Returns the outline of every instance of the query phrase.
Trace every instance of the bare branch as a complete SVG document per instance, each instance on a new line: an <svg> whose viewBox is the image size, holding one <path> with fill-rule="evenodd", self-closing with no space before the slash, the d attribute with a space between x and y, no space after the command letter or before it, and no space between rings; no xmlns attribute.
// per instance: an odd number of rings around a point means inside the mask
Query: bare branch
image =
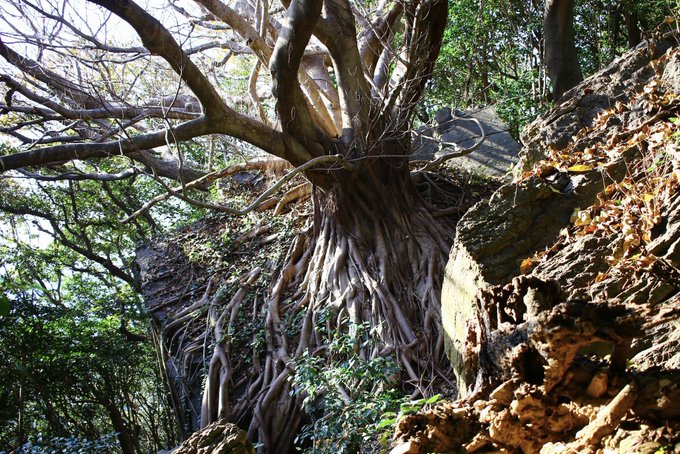
<svg viewBox="0 0 680 454"><path fill-rule="evenodd" d="M401 15L403 11L403 3L397 1L392 9L386 14L379 17L371 24L360 39L360 54L364 65L368 74L372 77L375 72L378 60L391 39L394 32L394 26Z"/></svg>
<svg viewBox="0 0 680 454"><path fill-rule="evenodd" d="M244 18L231 8L219 0L195 0L213 14L217 18L223 21L238 33L250 47L263 65L268 66L272 51L271 49L253 26L248 23Z"/></svg>
<svg viewBox="0 0 680 454"><path fill-rule="evenodd" d="M332 119L336 131L341 133L342 127L342 118L338 93L333 84L333 82L327 69L323 56L310 56L306 53L301 64L304 70L318 87L325 100L326 107Z"/></svg>
<svg viewBox="0 0 680 454"><path fill-rule="evenodd" d="M174 159L170 160L165 158L160 158L145 150L141 150L138 152L129 153L127 156L135 161L142 163L148 168L150 172L157 176L169 178L176 181L183 182L188 182L197 180L207 175L205 171L193 168ZM199 189L206 190L209 186L208 182L205 184L200 184L196 186Z"/></svg>
<svg viewBox="0 0 680 454"><path fill-rule="evenodd" d="M72 109L64 106L43 96L37 94L18 82L4 75L0 75L0 81L33 102L43 105L50 110L17 106L0 105L0 109L5 109L13 111L26 111L30 109L30 113L53 117L58 114L67 119L75 119L88 120L113 118L122 119L132 119L142 117L147 117L178 119L194 119L198 117L199 113L184 110L182 106L166 108L151 106L140 107L126 106L118 106L107 103L100 107L87 109Z"/></svg>
<svg viewBox="0 0 680 454"><path fill-rule="evenodd" d="M63 25L76 35L84 40L91 42L94 46L94 48L113 53L127 53L148 54L148 50L142 47L122 48L105 44L98 40L93 36L84 33L61 15L57 14L51 14L29 1L23 0L23 3L38 12L43 16L48 18Z"/></svg>
<svg viewBox="0 0 680 454"><path fill-rule="evenodd" d="M223 205L217 205L198 201L190 198L183 193L200 182L199 181L191 182L183 187L173 189L166 186L167 192L156 197L148 202L141 208L131 215L121 221L121 223L126 223L145 212L157 204L173 196L185 201L195 206L236 215L244 215L256 209L268 198L281 187L286 183L298 175L309 170L320 167L328 171L343 169L350 172L354 167L341 155L328 155L314 158L288 172L288 173L256 198L257 199L243 209L238 209ZM252 163L246 163L242 165L233 166L218 172L214 172L203 177L212 181L219 178L238 172Z"/></svg>
<svg viewBox="0 0 680 454"><path fill-rule="evenodd" d="M117 181L130 178L140 173L139 169L133 168L127 169L115 174L97 173L67 172L55 175L45 175L38 173L34 173L19 169L19 171L24 177L33 179L39 181L61 181L65 180L76 181L90 180L97 181Z"/></svg>
<svg viewBox="0 0 680 454"><path fill-rule="evenodd" d="M69 161L75 159L83 159L102 158L127 154L166 145L166 131L159 131L119 141L96 143L81 143L60 145L0 156L0 172L24 167L46 165ZM174 135L180 140L188 140L196 136L213 132L208 121L203 118L180 124L174 131Z"/></svg>
<svg viewBox="0 0 680 454"><path fill-rule="evenodd" d="M158 55L165 59L201 102L206 115L211 116L222 116L228 108L220 96L205 76L190 59L166 28L156 19L135 3L129 0L88 0L99 5L120 17L133 27L140 37L144 46L153 54Z"/></svg>
<svg viewBox="0 0 680 454"><path fill-rule="evenodd" d="M397 105L400 112L400 120L408 121L432 73L435 62L439 54L447 19L448 5L447 0L422 0L416 4L410 5L409 11L404 12L408 20L403 49L404 69L393 76L392 86L397 88L391 95L387 105Z"/></svg>
<svg viewBox="0 0 680 454"><path fill-rule="evenodd" d="M486 133L480 121L475 118L460 118L463 120L468 120L473 121L476 123L480 130L481 135L479 140L472 146L464 149L459 149L457 144L449 142L441 142L441 146L454 148L454 151L450 152L440 152L436 154L436 159L427 163L421 168L414 172L432 171L437 168L449 160L467 155L476 150L486 139ZM421 161L414 161L410 164L417 164Z"/></svg>
<svg viewBox="0 0 680 454"><path fill-rule="evenodd" d="M45 68L36 61L20 55L7 46L0 37L0 54L6 61L19 69L24 73L44 83L61 95L72 101L77 105L87 108L102 106L100 100L83 91L81 87L69 81L56 73ZM7 84L9 79L5 76L2 81Z"/></svg>

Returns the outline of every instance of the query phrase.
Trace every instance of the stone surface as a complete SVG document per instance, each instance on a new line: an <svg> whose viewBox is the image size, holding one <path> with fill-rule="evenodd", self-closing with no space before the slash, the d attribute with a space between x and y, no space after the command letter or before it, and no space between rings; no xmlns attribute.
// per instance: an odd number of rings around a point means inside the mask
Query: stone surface
<svg viewBox="0 0 680 454"><path fill-rule="evenodd" d="M501 187L488 202L481 202L467 212L457 225L455 240L446 269L442 293L442 315L447 353L452 362L458 384L459 396L463 397L475 387L478 378L467 354L479 344L472 328L480 320L477 295L480 290L506 285L519 275L523 260L553 244L563 228L570 225L570 218L574 211L592 205L603 188L612 181L619 181L627 174L630 162L640 155L640 149L632 145L620 157L603 166L582 173L559 172L546 179L534 174ZM581 150L596 143L605 143L608 138L641 125L653 115L641 104L610 118L605 125L573 139L584 126L591 125L598 112L620 100L628 100L658 73L650 63L650 55L661 57L675 41L666 37L649 51L642 47L634 50L566 94L562 103L530 125L524 135L521 166L529 170L536 161L545 158L548 147L563 147L572 142L572 150ZM615 236L600 239L589 236L560 249L538 265L531 275L558 282L570 299L618 298L622 301L661 302L679 291L680 279L673 279L680 266L680 197L676 194L655 227L649 249L668 266L635 285L627 284L627 276L615 275L595 283L597 276L610 268L607 258L622 239ZM666 327L654 335L666 337L665 354L679 343L675 331ZM676 51L659 70L669 75L676 73L668 66L680 65ZM642 343L635 350L647 350L655 346Z"/></svg>
<svg viewBox="0 0 680 454"><path fill-rule="evenodd" d="M520 266L523 260L552 242L569 220L575 208L588 206L594 202L603 182L610 178L619 179L625 174L626 162L623 158L608 167L569 177L569 192L561 192L543 179L535 176L521 183L505 185L498 190L488 202L483 202L470 209L457 224L456 237L446 269L442 293L442 316L446 338L447 353L454 366L454 371L464 369L455 365L465 362L462 353L466 348L468 325L476 320L477 307L475 297L479 290L495 285L504 285L520 272ZM466 390L474 385L475 375L467 375L457 372L459 393L465 394Z"/></svg>
<svg viewBox="0 0 680 454"><path fill-rule="evenodd" d="M206 284L192 272L188 272L190 266L179 242L158 240L141 248L136 251L136 263L147 310L152 320L152 327L160 340L158 346L162 354L164 371L168 381L173 405L182 433L185 437L199 429L203 384L203 375L198 373L188 378L180 371L187 365L193 370L201 370L203 366L202 358L199 354L189 355L182 358L173 351L169 351L162 334L164 327L171 323L176 313L189 306L202 296Z"/></svg>
<svg viewBox="0 0 680 454"><path fill-rule="evenodd" d="M255 454L255 451L251 443L247 440L245 431L244 431L234 424L222 420L217 421L194 433L177 448L173 450L173 454Z"/></svg>
<svg viewBox="0 0 680 454"><path fill-rule="evenodd" d="M462 149L471 147L480 140L481 134L479 126L471 118L477 119L483 127L486 137L480 147L468 155L448 161L450 166L462 168L473 173L488 177L493 177L509 180L511 176L511 168L517 163L520 146L518 142L511 137L506 126L498 116L494 108L490 106L482 109L464 112L453 111L449 108L443 108L435 112L433 126L422 126L416 130L413 144L414 150L412 159L432 159L437 152L446 153L452 151L457 147Z"/></svg>
<svg viewBox="0 0 680 454"><path fill-rule="evenodd" d="M439 151L439 141L434 136L434 129L429 126L421 126L414 131L412 145L413 151L411 156L411 160L429 160L433 159L435 154Z"/></svg>
<svg viewBox="0 0 680 454"><path fill-rule="evenodd" d="M667 63L662 76L662 81L666 88L671 91L677 95L680 95L680 54L675 53L670 56L670 61Z"/></svg>
<svg viewBox="0 0 680 454"><path fill-rule="evenodd" d="M523 147L520 153L520 162L516 168L518 173L531 169L534 163L545 158L549 147L560 149L565 147L582 127L592 126L593 120L600 111L612 107L618 102L625 102L637 91L658 75L650 64L650 61L659 58L677 43L677 36L667 35L653 46L647 46L645 41L635 49L619 57L604 69L589 77L580 84L564 94L559 105L544 114L525 128L521 136ZM679 76L680 66L675 69L667 69L668 73L665 77L671 84ZM625 122L632 125L632 118ZM678 84L673 88L678 89Z"/></svg>

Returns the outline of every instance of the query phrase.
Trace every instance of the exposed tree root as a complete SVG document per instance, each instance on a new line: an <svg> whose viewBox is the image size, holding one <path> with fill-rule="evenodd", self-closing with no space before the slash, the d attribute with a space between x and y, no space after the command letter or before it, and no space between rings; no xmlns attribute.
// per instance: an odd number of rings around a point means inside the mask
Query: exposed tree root
<svg viewBox="0 0 680 454"><path fill-rule="evenodd" d="M305 353L323 357L333 334L341 332L364 337L367 331L357 332L352 326L363 325L376 337L369 343L357 336L356 353L365 358L393 355L403 367L403 387L415 396L426 393L448 365L445 359L439 309L441 280L451 240L409 186L404 192L384 199L382 206L368 206L357 188L348 193L315 197L316 220L313 226L293 241L264 298L252 294L251 287L262 271L257 267L240 279L241 285L228 303L211 304L207 309L207 321L211 331L203 337L204 347L214 343L204 391L201 414L201 427L222 418L237 422L268 452L286 452L291 446L304 417L300 403L302 397L290 390L290 378L295 372L295 359ZM244 342L235 340L248 312L252 321L263 320L264 339L259 342L254 337L250 363L245 360ZM170 323L171 328L186 322L190 314L206 313L206 303L210 289L209 284L204 297L181 313L178 321ZM244 236L249 241L268 230L256 227ZM351 400L351 392L343 390L346 399ZM212 296L212 302L225 300Z"/></svg>
<svg viewBox="0 0 680 454"><path fill-rule="evenodd" d="M422 172L415 188L404 166L398 173L400 190L388 190L383 178L395 178L394 167L387 165L388 172L372 173L359 182L348 179L330 191L312 190L312 209L309 225L283 249L281 241L265 246L274 237L287 242L285 232L264 220L224 243L229 248L216 263L210 262L210 272L201 268L205 262L188 262L187 247L203 247L207 236L233 231L234 225L204 225L200 231L145 252L145 285L150 309L163 328L158 331L164 369L173 388L173 402L186 435L222 417L247 430L248 438L269 452L284 453L291 447L305 416L301 403L305 396L290 386L302 356L330 363L337 360L329 347L337 335L355 338L353 353L366 360L385 356L402 368L393 378L395 386L414 397L450 386L450 366L445 357L440 317L440 294L443 272L452 239L455 217L432 217L439 209L453 207L456 214L471 205L472 190L444 177ZM350 382L337 391L347 403L353 399L354 387ZM289 189L287 198L306 197L307 187ZM239 277L234 270L249 270Z"/></svg>

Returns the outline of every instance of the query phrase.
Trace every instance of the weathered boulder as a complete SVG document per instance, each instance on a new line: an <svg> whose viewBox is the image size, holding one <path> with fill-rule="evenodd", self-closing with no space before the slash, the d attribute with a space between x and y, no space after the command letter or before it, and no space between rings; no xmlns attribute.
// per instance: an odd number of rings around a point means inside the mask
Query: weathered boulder
<svg viewBox="0 0 680 454"><path fill-rule="evenodd" d="M208 425L203 429L193 434L177 448L173 450L173 454L255 454L255 451L251 443L246 439L246 432L241 429L237 426L224 420L220 420Z"/></svg>
<svg viewBox="0 0 680 454"><path fill-rule="evenodd" d="M624 178L628 156L623 156L618 160L600 170L593 170L582 175L564 176L567 183L546 181L536 175L523 182L504 186L497 191L488 202L476 205L459 221L455 240L446 269L442 293L442 316L446 338L447 353L453 364L460 395L464 395L475 386L476 371L465 365L469 344L467 334L471 330L470 324L477 320L476 296L479 291L494 285L504 285L520 274L520 268L523 260L552 243L563 228L567 225L575 208L588 206L595 202L604 182Z"/></svg>
<svg viewBox="0 0 680 454"><path fill-rule="evenodd" d="M646 246L657 262L633 286L625 273L608 272L613 257L619 257L630 240L624 228L601 235L586 235L556 247L564 228L572 225L573 215L583 209L603 203L603 191L611 183L641 177L631 174L633 166L638 166L652 142L641 139L638 134L647 134L661 124L670 125L669 118L678 114L678 103L669 93L673 93L672 81L680 68L676 36L669 36L647 46L638 47L566 94L562 103L538 119L525 131L520 166L525 173L517 175L516 182L502 187L489 200L475 206L459 221L442 291L442 311L446 348L456 375L460 397L479 389L476 359L484 355L477 340L481 320L478 293L494 286L504 286L521 274L531 272L534 277L557 281L569 299L619 299L626 302L641 301L652 305L673 296L679 290L676 272L680 269L680 221L677 217L678 194L666 199L668 206L656 211L654 217L655 229L646 236ZM557 161L568 158L560 154L580 155L586 164L560 166ZM662 154L669 157L667 172L677 161L677 146L670 144ZM542 258L533 263L531 257L541 250ZM640 342L638 349L653 347ZM616 153L605 154L612 147L616 147ZM670 331L661 329L660 335Z"/></svg>
<svg viewBox="0 0 680 454"><path fill-rule="evenodd" d="M412 159L417 160L431 159L439 152L449 152L453 146L462 149L471 147L481 139L480 124L484 131L485 137L484 142L470 154L449 161L449 165L463 169L469 172L483 176L509 180L511 176L511 169L517 163L520 144L509 134L507 126L498 116L493 106L489 106L481 109L462 112L448 108L443 108L435 112L433 126L422 126L415 131L415 135L412 145L414 149ZM477 120L479 124L472 120Z"/></svg>

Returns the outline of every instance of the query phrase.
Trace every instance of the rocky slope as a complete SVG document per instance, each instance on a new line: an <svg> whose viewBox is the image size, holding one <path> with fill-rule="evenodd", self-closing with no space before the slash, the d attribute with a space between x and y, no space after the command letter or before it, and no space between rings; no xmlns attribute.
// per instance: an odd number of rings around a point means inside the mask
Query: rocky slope
<svg viewBox="0 0 680 454"><path fill-rule="evenodd" d="M680 386L677 319L680 315L680 138L680 54L677 35L667 35L645 43L567 93L553 110L542 116L527 129L515 181L499 189L488 203L477 204L459 222L441 299L447 346L463 400L401 421L398 431L399 446L393 452L439 452L499 449L527 452L585 452L611 448L623 452L680 452Z"/></svg>

